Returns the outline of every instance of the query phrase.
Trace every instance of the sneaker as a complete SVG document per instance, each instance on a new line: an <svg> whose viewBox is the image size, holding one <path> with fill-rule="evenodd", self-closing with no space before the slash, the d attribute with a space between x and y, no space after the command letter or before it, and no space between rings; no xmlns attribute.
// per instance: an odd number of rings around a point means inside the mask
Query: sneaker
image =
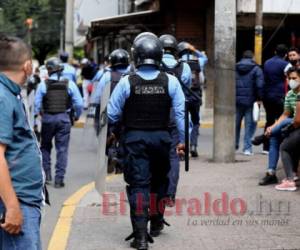
<svg viewBox="0 0 300 250"><path fill-rule="evenodd" d="M191 157L198 157L197 147L195 146L191 146L191 151L190 149Z"/></svg>
<svg viewBox="0 0 300 250"><path fill-rule="evenodd" d="M269 153L269 151L265 150L264 149L261 153L261 154L266 155L270 154Z"/></svg>
<svg viewBox="0 0 300 250"><path fill-rule="evenodd" d="M278 180L275 174L271 174L267 172L265 177L262 179L261 180L259 183L259 185L263 186L273 184L277 184L278 182Z"/></svg>
<svg viewBox="0 0 300 250"><path fill-rule="evenodd" d="M246 156L253 156L254 155L253 152L249 151L251 150L246 150L242 152L244 153L243 154Z"/></svg>
<svg viewBox="0 0 300 250"><path fill-rule="evenodd" d="M65 185L63 181L64 180L55 180L55 181L54 187L57 188L63 188Z"/></svg>
<svg viewBox="0 0 300 250"><path fill-rule="evenodd" d="M281 191L296 191L297 189L297 188L294 181L291 181L284 179L281 184L275 186L275 189Z"/></svg>

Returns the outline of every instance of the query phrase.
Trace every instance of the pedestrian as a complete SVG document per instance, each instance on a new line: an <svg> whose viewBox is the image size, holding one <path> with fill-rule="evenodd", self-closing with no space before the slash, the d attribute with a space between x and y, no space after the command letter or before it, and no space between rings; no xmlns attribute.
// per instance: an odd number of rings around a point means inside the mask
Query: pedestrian
<svg viewBox="0 0 300 250"><path fill-rule="evenodd" d="M290 132L288 136L284 139L280 147L281 157L285 172L286 176L287 177L282 180L281 184L275 186L276 189L282 191L295 191L297 188L295 181L299 180L297 173L299 163L300 155L300 69L298 69L289 75L290 81L290 87L297 91L297 100L295 110L295 116L291 125L289 128Z"/></svg>
<svg viewBox="0 0 300 250"><path fill-rule="evenodd" d="M300 65L300 52L298 48L293 47L288 50L288 60L289 62L287 66L285 67L284 71L286 74L288 70L293 67L299 67Z"/></svg>
<svg viewBox="0 0 300 250"><path fill-rule="evenodd" d="M44 186L41 156L36 138L32 129L29 124L21 95L21 89L32 74L32 56L30 47L18 38L1 35L0 40L0 142L0 229L0 249L7 250L24 249L37 250L41 250L40 230L41 216L41 209L43 202L43 186Z"/></svg>
<svg viewBox="0 0 300 250"><path fill-rule="evenodd" d="M266 113L266 119L265 130L272 125L280 116L283 112L284 108L285 86L286 77L284 71L284 70L288 63L285 59L287 54L287 49L285 45L281 44L276 47L274 56L265 62L264 67L264 81L265 79L263 90L263 103ZM269 140L264 137L264 133L262 135L255 137L253 141L252 140L253 145L259 145L263 142L263 149L262 154L269 154Z"/></svg>
<svg viewBox="0 0 300 250"><path fill-rule="evenodd" d="M84 109L87 110L89 105L90 99L90 95L92 91L92 81L97 71L91 63L87 58L83 58L81 61L81 75L83 80L82 85L83 96L84 104Z"/></svg>
<svg viewBox="0 0 300 250"><path fill-rule="evenodd" d="M186 98L190 97L190 89L192 81L192 73L190 67L186 62L180 61L177 58L177 47L178 43L175 37L166 33L159 38L162 43L164 49L164 53L161 66L161 70L165 72L173 75L177 78L181 85ZM169 179L169 182L167 194L170 199L170 206L174 205L177 187L179 179L180 165L180 160L178 155L176 152L176 147L179 143L179 133L177 129L176 124L175 118L173 110L171 110L171 115L170 119L169 130L171 135L172 141L170 153L170 163L171 167L170 171L168 175Z"/></svg>
<svg viewBox="0 0 300 250"><path fill-rule="evenodd" d="M293 67L288 70L287 74L289 81L289 85L291 89L287 94L285 98L284 109L283 113L274 124L266 129L265 135L270 141L268 161L268 165L267 172L265 176L259 183L259 185L265 185L276 184L278 181L276 174L277 164L279 159L280 145L285 136L282 130L283 130L292 123L295 116L296 107L296 103L297 97L300 92L300 87L297 83L300 79L300 71L295 67Z"/></svg>
<svg viewBox="0 0 300 250"><path fill-rule="evenodd" d="M75 111L75 120L78 120L82 111L83 105L83 100L75 83L61 76L63 68L58 58L51 58L46 63L49 76L48 80L41 82L37 90L35 101L35 115L42 115L41 142L41 148L43 159L43 165L46 175L46 180L48 183L52 181L51 164L51 160L52 140L55 139L56 155L55 178L54 187L59 188L64 187L64 180L67 166L69 142L70 138L71 125L70 112L72 107Z"/></svg>
<svg viewBox="0 0 300 250"><path fill-rule="evenodd" d="M168 174L170 167L169 153L171 144L171 139L168 128L171 106L174 110L176 122L179 133L180 142L177 146L177 153L184 154L184 95L178 81L175 77L159 71L160 66L163 54L163 48L158 38L152 35L142 34L135 39L132 49L133 57L137 70L135 74L123 77L113 92L108 105L108 116L111 124L116 124L123 116L123 123L125 127L124 142L125 159L124 178L128 185L126 187L130 208L130 216L133 229L133 233L125 240L135 239L131 242L131 247L138 249L148 249L148 241L153 242L153 241L147 230L148 219L150 218L150 234L153 236L158 236L164 225L164 211L165 207L164 200L166 193L168 182ZM149 210L151 201L151 207L159 207L158 211ZM150 192L152 197L150 202Z"/></svg>
<svg viewBox="0 0 300 250"><path fill-rule="evenodd" d="M251 140L255 132L256 124L253 119L253 106L255 102L261 102L262 98L262 91L264 82L264 78L263 73L260 67L255 63L254 58L253 52L249 50L245 50L243 54L243 58L236 64L236 151L239 147L241 123L244 118L245 130L244 139L243 154L248 156L253 155L252 148Z"/></svg>

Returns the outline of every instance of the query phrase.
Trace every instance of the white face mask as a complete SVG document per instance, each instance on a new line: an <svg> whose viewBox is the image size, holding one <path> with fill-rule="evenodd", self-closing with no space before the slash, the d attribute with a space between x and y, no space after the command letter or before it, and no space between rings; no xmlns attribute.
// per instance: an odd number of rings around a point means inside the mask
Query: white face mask
<svg viewBox="0 0 300 250"><path fill-rule="evenodd" d="M290 80L289 83L289 87L293 90L297 88L298 86L299 88L300 82L296 80Z"/></svg>

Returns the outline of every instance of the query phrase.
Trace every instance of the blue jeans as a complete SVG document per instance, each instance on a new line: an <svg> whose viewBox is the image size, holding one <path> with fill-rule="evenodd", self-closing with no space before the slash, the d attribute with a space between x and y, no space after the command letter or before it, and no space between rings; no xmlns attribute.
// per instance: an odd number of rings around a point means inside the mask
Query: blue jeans
<svg viewBox="0 0 300 250"><path fill-rule="evenodd" d="M12 235L7 233L7 232L0 228L0 250L40 250L42 249L40 237L40 233L41 213L40 209L36 207L33 207L21 204L21 208L23 215L22 234L16 235ZM3 213L5 210L4 206L0 201L0 213Z"/></svg>
<svg viewBox="0 0 300 250"><path fill-rule="evenodd" d="M276 170L278 161L279 159L279 153L280 145L282 141L283 138L281 136L281 129L292 122L294 120L291 118L287 118L284 120L272 129L270 138L269 155L268 166L268 170L273 171L273 172Z"/></svg>
<svg viewBox="0 0 300 250"><path fill-rule="evenodd" d="M253 121L253 107L240 106L236 106L236 149L240 148L239 147L240 136L241 124L241 123L244 117L245 128L244 143L243 151L250 150L248 151L252 152L252 145L251 140L255 132L257 124Z"/></svg>

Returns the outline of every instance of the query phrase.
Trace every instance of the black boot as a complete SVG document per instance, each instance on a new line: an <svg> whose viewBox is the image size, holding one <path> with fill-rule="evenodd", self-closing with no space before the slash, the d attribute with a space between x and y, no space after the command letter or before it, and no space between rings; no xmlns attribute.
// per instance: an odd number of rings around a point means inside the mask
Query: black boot
<svg viewBox="0 0 300 250"><path fill-rule="evenodd" d="M134 226L133 224L134 230L134 232L129 236L125 239L126 241L130 240L134 238L134 240L130 243L130 247L135 249L142 250L147 250L148 248L148 242L152 243L154 242L151 236L148 234L147 229L147 224L143 225L135 224Z"/></svg>
<svg viewBox="0 0 300 250"><path fill-rule="evenodd" d="M163 229L164 229L164 225L169 226L170 226L164 219L159 217L160 216L152 216L150 219L151 223L150 224L150 235L153 237L158 237Z"/></svg>

